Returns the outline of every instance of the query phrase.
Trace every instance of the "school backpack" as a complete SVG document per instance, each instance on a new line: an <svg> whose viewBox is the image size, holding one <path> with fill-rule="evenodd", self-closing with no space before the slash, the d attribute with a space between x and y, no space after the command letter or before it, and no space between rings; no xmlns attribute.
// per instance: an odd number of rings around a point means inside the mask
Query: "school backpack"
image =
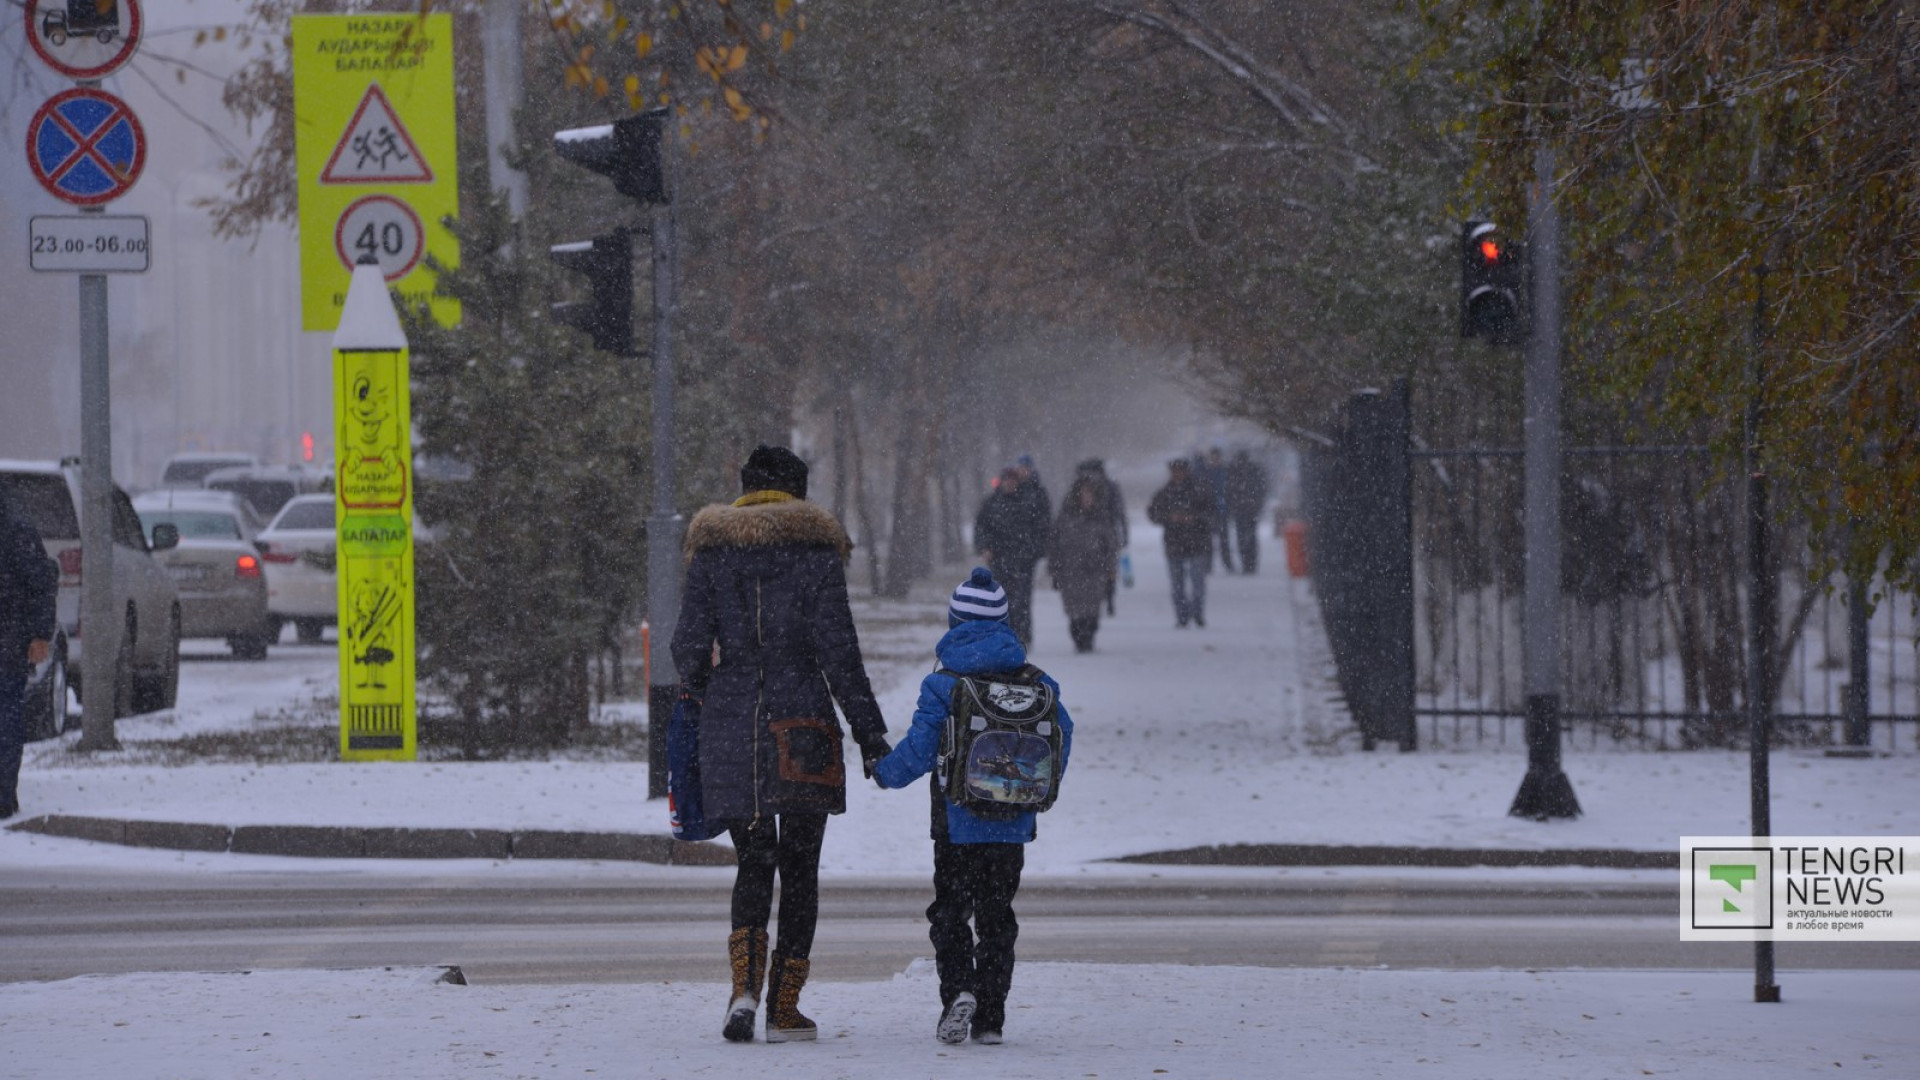
<svg viewBox="0 0 1920 1080"><path fill-rule="evenodd" d="M1063 743L1055 692L1042 679L1040 669L1027 664L1015 672L973 675L944 671L955 679L936 766L936 775L945 798L986 820L1009 820L1021 814L1048 810L1057 798L1062 765Z"/></svg>

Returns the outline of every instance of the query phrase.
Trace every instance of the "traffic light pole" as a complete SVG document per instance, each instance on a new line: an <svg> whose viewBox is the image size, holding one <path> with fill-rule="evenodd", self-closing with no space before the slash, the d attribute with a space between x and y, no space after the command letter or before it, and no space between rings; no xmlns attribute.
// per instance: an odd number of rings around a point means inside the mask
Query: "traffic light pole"
<svg viewBox="0 0 1920 1080"><path fill-rule="evenodd" d="M680 604L683 570L682 547L685 523L676 510L675 369L672 328L677 308L677 253L674 193L676 170L669 137L659 139L659 162L665 199L650 207L653 293L652 376L652 440L653 512L648 519L648 568L647 613L650 653L648 798L667 797L667 729L680 682L670 649Z"/></svg>
<svg viewBox="0 0 1920 1080"><path fill-rule="evenodd" d="M1525 552L1523 675L1528 771L1510 809L1511 815L1542 820L1577 817L1582 811L1561 765L1561 543L1560 482L1562 470L1561 389L1561 329L1558 220L1553 191L1553 154L1543 143L1536 153L1536 183L1529 227L1529 253L1532 270L1532 310L1525 356L1524 512Z"/></svg>

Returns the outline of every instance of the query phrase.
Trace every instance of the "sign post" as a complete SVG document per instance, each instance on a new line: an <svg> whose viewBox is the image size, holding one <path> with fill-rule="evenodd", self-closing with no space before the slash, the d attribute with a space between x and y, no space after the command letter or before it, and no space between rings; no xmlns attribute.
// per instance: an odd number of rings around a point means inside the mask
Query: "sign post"
<svg viewBox="0 0 1920 1080"><path fill-rule="evenodd" d="M369 255L353 270L333 344L335 434L338 456L335 492L342 761L416 759L416 673L409 365L408 345L378 261Z"/></svg>
<svg viewBox="0 0 1920 1080"><path fill-rule="evenodd" d="M450 268L458 263L458 243L438 222L457 213L452 24L450 15L298 15L291 18L303 329L332 330L340 321L350 281L361 258L371 256L388 284L409 308L427 304L441 324L458 322L459 303L436 295L425 255Z"/></svg>
<svg viewBox="0 0 1920 1080"><path fill-rule="evenodd" d="M81 623L86 628L80 661L83 708L81 750L117 749L114 721L130 674L119 661L125 627L111 600L113 579L110 374L107 272L144 272L148 259L147 219L103 216L103 205L126 192L138 178L145 163L145 135L133 111L118 98L99 89L98 80L127 64L137 50L143 28L138 0L29 0L22 5L27 39L41 61L80 84L47 100L30 118L26 148L30 170L48 194L82 209L82 215L34 217L30 231L30 264L35 271L79 272L82 563L86 570L82 586Z"/></svg>

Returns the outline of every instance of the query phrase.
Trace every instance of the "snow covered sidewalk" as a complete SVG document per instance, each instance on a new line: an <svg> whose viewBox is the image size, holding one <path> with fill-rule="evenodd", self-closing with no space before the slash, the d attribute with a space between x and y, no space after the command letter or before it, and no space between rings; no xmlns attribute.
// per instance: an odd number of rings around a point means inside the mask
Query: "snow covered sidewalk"
<svg viewBox="0 0 1920 1080"><path fill-rule="evenodd" d="M1749 1002L1750 976L1737 972L1473 972L1021 964L1004 1046L942 1046L931 1037L938 1000L930 961L919 961L889 981L817 983L804 1002L822 1028L818 1044L727 1044L718 1037L717 985L694 983L538 987L448 985L437 970L161 974L79 978L56 983L0 985L0 1041L11 1048L0 1074L19 1080L368 1076L416 1080L601 1076L669 1080L766 1074L789 1080L909 1080L913 1078L1255 1080L1281 1076L1461 1080L1571 1080L1648 1076L1711 1080L1869 1075L1911 1077L1916 975L1903 972L1792 973L1782 1005Z"/></svg>

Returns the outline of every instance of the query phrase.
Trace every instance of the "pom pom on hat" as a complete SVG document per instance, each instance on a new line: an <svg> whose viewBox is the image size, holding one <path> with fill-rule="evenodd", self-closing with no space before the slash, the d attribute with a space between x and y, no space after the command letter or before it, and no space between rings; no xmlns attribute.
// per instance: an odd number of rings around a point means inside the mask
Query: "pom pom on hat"
<svg viewBox="0 0 1920 1080"><path fill-rule="evenodd" d="M1007 621L1009 613L1008 601L1004 590L994 579L990 570L985 567L975 567L968 580L955 589L950 602L949 613L950 628L966 621Z"/></svg>

